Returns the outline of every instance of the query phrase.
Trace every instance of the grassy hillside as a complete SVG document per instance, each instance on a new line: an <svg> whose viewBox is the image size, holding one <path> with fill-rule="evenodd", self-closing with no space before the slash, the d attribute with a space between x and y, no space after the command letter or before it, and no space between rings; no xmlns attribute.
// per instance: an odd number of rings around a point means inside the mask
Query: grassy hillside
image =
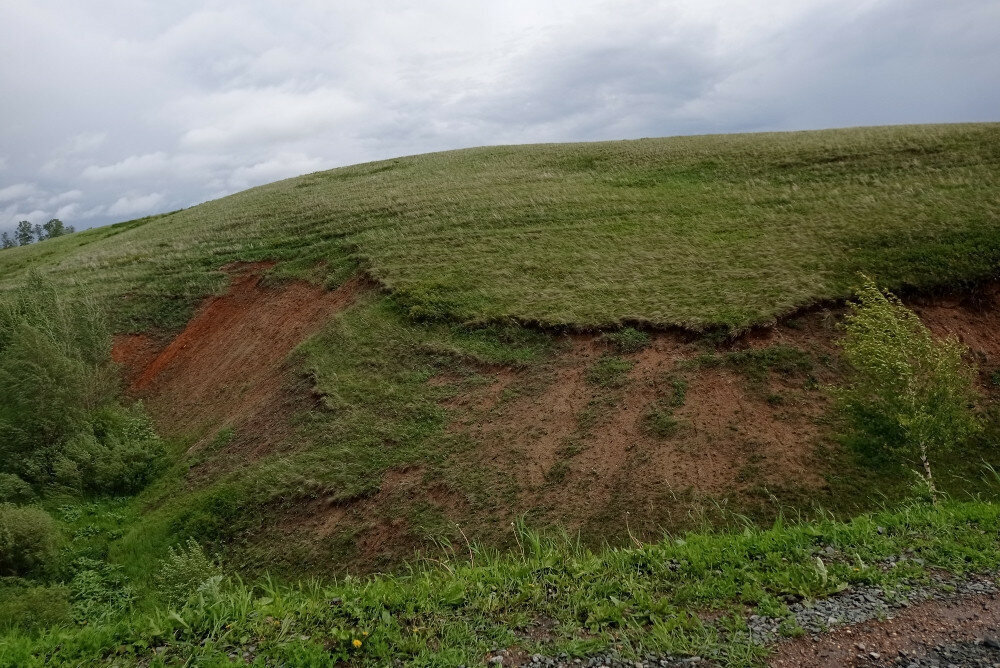
<svg viewBox="0 0 1000 668"><path fill-rule="evenodd" d="M64 283L108 297L128 295L119 312L132 329L180 326L196 299L219 289L224 279L217 269L230 260L280 259L280 272L338 283L356 263L388 287L413 315L475 321L510 318L549 325L610 326L627 320L665 326L746 328L813 301L844 296L859 270L873 274L888 287L944 285L979 279L994 272L1000 253L1000 124L868 128L814 132L686 137L602 143L493 147L415 156L316 173L257 188L181 211L85 232L0 254L0 286L13 282L29 267L40 267Z"/></svg>
<svg viewBox="0 0 1000 668"><path fill-rule="evenodd" d="M0 519L46 510L47 562L16 577L0 577L0 665L328 665L332 656L354 665L475 665L509 647L506 666L535 652L583 656L611 650L634 660L648 653L703 656L725 666L759 665L768 651L747 631L748 614L765 615L786 635L802 634L789 606L860 587L884 588L888 598L951 573L994 572L999 565L1000 415L1000 123L483 148L409 157L301 176L193 207L0 252L0 297L36 271L54 282L53 298L93 297L110 310L127 391L121 397L105 335L97 355L113 400L156 422L156 478L133 497L38 486L15 498L10 476L0 479L0 491L23 506L0 505ZM933 460L944 502L932 506L914 487L913 462L888 454L878 434L849 429L831 397L851 376L837 343L845 308L834 303L774 321L805 305L848 297L861 271L902 292L935 336L960 335L977 365L975 410L984 431ZM60 348L72 353L80 338L62 331ZM58 374L40 365L51 388L68 386ZM89 429L115 446L103 423ZM573 539L548 540L524 526ZM71 439L82 462L93 458Z"/></svg>

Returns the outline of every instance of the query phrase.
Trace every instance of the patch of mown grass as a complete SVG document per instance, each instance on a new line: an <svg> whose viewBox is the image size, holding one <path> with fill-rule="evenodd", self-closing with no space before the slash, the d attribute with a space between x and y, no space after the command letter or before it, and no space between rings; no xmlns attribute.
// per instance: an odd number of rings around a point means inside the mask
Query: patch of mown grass
<svg viewBox="0 0 1000 668"><path fill-rule="evenodd" d="M515 321L554 326L615 328L626 322L738 331L819 300L847 297L861 270L889 288L953 286L994 276L1000 260L1000 126L996 123L866 128L812 132L701 136L614 142L476 148L352 166L270 184L170 214L81 232L0 253L0 289L20 280L26 270L38 268L69 289L88 292L115 306L120 330L177 329L200 299L219 290L225 281L218 268L233 261L277 260L276 276L336 284L359 265L390 290L403 311L416 319L474 323Z"/></svg>
<svg viewBox="0 0 1000 668"><path fill-rule="evenodd" d="M255 585L227 577L193 594L181 607L156 607L81 626L65 625L32 634L9 631L0 644L0 666L143 663L154 657L163 663L225 663L231 655L250 661L316 665L342 660L364 665L382 665L396 661L424 665L474 665L482 662L494 648L504 647L577 656L613 649L634 660L649 652L701 656L725 666L757 665L768 651L751 643L743 616L749 611L778 616L787 615L787 602L821 598L856 584L894 589L927 581L939 569L961 574L1000 568L1000 506L991 503L949 501L937 506L920 504L843 523L829 520L720 533L694 532L637 547L592 552L567 539L547 539L528 531L518 532L519 551L506 555L473 546L471 561L464 546L451 557L415 565L409 573L287 585L264 579ZM547 641L532 640L526 627L538 618L548 620L554 632ZM883 568L887 557L912 556ZM704 611L712 611L712 621L702 621Z"/></svg>

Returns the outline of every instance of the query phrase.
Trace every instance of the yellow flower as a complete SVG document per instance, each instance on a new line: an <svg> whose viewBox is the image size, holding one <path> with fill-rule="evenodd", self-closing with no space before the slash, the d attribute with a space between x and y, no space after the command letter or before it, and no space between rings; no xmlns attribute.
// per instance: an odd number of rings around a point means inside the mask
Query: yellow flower
<svg viewBox="0 0 1000 668"><path fill-rule="evenodd" d="M355 648L360 648L362 645L362 641L359 639L355 639L351 642Z"/></svg>

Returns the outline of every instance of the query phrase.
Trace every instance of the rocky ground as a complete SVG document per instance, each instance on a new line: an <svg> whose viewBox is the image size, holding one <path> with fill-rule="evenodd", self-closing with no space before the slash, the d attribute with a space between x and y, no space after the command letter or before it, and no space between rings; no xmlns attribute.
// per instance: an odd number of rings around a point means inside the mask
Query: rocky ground
<svg viewBox="0 0 1000 668"><path fill-rule="evenodd" d="M753 641L762 645L774 645L771 668L783 668L811 666L837 668L848 666L864 667L949 668L1000 668L1000 589L997 585L997 573L962 579L937 574L928 584L888 592L872 587L850 589L820 601L791 604L789 619L752 615L747 621ZM639 661L627 660L612 654L575 659L565 656L521 655L499 650L487 659L490 664L536 668L667 668L715 665L701 657L645 656ZM793 629L798 636L791 640L782 640L783 633Z"/></svg>

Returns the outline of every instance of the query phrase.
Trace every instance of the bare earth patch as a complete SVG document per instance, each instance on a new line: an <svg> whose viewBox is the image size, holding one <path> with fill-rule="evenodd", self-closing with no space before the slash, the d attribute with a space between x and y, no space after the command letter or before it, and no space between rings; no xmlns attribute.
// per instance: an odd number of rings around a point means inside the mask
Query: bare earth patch
<svg viewBox="0 0 1000 668"><path fill-rule="evenodd" d="M265 263L228 267L232 280L227 294L208 299L180 334L153 357L150 340L143 337L118 337L113 355L129 368L130 394L143 399L162 432L169 436L208 437L224 427L234 428L237 437L232 446L254 458L270 450L288 434L287 415L302 405L302 397L289 396L286 359L293 349L337 312L351 304L362 287L361 279L353 278L332 292L306 282L294 282L272 288L262 284L261 272L270 265Z"/></svg>
<svg viewBox="0 0 1000 668"><path fill-rule="evenodd" d="M994 595L955 600L929 602L917 605L898 613L891 620L875 621L841 629L813 638L806 636L780 645L770 662L772 668L798 667L837 668L851 666L907 666L911 661L924 656L933 651L936 645L960 642L972 642L1000 635L1000 597Z"/></svg>

